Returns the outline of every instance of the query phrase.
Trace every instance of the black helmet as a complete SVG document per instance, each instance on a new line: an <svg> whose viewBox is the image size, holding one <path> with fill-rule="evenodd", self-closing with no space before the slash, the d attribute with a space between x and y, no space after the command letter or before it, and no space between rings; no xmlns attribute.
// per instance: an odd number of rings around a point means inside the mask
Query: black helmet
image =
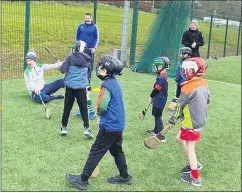
<svg viewBox="0 0 242 193"><path fill-rule="evenodd" d="M179 49L180 56L182 60L186 60L186 59L190 58L192 52L191 48L187 47L183 47Z"/></svg>
<svg viewBox="0 0 242 193"><path fill-rule="evenodd" d="M96 71L97 77L103 80L107 77L111 77L117 75L122 75L122 71L124 66L122 62L116 58L112 56L108 55L102 57L101 58L96 67ZM107 71L107 76L103 77L99 74L99 70L105 68Z"/></svg>

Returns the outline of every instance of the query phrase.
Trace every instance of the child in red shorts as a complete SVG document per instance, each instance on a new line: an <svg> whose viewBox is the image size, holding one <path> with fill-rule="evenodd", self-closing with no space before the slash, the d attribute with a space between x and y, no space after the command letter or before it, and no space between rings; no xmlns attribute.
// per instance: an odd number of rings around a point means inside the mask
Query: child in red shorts
<svg viewBox="0 0 242 193"><path fill-rule="evenodd" d="M188 164L182 171L181 179L185 182L189 183L195 186L201 186L201 179L199 175L199 170L202 169L202 165L197 161L195 150L195 144L200 140L201 132L203 128L207 121L208 107L210 100L210 93L207 82L200 77L205 74L206 69L206 65L203 59L198 57L194 57L186 60L182 64L182 70L181 74L186 81L182 84L181 93L178 100L178 104L175 110L171 114L168 121L170 129L174 126L176 121L179 119L181 120L181 128L177 136L177 140L182 144L184 151L187 156L188 160Z"/></svg>

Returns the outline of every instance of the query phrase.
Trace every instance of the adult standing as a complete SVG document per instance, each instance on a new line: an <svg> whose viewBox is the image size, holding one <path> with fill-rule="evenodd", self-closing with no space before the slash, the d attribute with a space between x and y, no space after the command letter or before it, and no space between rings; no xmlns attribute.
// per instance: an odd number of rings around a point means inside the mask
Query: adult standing
<svg viewBox="0 0 242 193"><path fill-rule="evenodd" d="M84 22L79 25L76 34L76 41L80 41L79 40L86 42L87 46L88 50L87 48L86 52L94 61L94 54L99 42L99 31L97 25L93 23L90 12L85 14ZM90 84L91 74L91 73L93 69L93 61L92 64L88 71L88 76L89 82Z"/></svg>
<svg viewBox="0 0 242 193"><path fill-rule="evenodd" d="M197 20L193 20L190 22L190 26L188 30L183 33L182 42L182 44L186 47L188 47L192 49L191 57L200 57L199 48L199 47L204 45L204 40L202 32L201 33L198 29L198 22Z"/></svg>
<svg viewBox="0 0 242 193"><path fill-rule="evenodd" d="M88 113L89 119L93 119L97 116L94 109L93 104L90 97L91 85L90 87L91 76L93 69L94 58L94 54L99 42L99 31L97 26L92 20L90 12L85 14L84 22L79 25L76 34L76 41L81 41L79 40L86 42L87 46L87 49L85 49L85 53L89 55L92 59L91 65L88 68L88 77L89 85L87 88L87 101ZM76 116L81 116L81 113L77 111Z"/></svg>

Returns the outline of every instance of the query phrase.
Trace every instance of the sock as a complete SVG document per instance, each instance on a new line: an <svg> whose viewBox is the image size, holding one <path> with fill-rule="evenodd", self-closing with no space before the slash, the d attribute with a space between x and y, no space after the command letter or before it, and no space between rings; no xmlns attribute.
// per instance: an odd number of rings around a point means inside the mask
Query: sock
<svg viewBox="0 0 242 193"><path fill-rule="evenodd" d="M87 106L89 114L90 113L95 113L95 111L91 100L90 98L87 102Z"/></svg>
<svg viewBox="0 0 242 193"><path fill-rule="evenodd" d="M199 174L198 169L194 169L196 170L191 170L191 174L194 179L198 179L199 178Z"/></svg>

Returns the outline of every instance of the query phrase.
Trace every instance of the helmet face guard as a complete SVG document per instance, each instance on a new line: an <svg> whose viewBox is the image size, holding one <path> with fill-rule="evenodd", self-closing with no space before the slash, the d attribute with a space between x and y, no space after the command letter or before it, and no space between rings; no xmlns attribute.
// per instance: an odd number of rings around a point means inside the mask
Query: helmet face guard
<svg viewBox="0 0 242 193"><path fill-rule="evenodd" d="M205 75L207 67L207 66L204 59L203 59L199 57L193 57L186 60L187 61L193 61L197 64L198 68L197 72L196 73L197 76L200 76Z"/></svg>
<svg viewBox="0 0 242 193"><path fill-rule="evenodd" d="M96 75L99 79L103 81L104 80L107 78L107 75L103 76L104 75L100 75L102 74L100 73L103 68L102 66L98 65L96 67Z"/></svg>
<svg viewBox="0 0 242 193"><path fill-rule="evenodd" d="M183 47L179 49L180 57L182 60L185 60L191 57L192 50L190 49L192 48L187 47Z"/></svg>
<svg viewBox="0 0 242 193"><path fill-rule="evenodd" d="M169 69L171 65L170 61L168 57L159 57L155 59L154 59L152 64L153 68L153 71L157 72L159 74L162 70L167 69ZM162 69L158 70L159 65L160 66L162 66Z"/></svg>
<svg viewBox="0 0 242 193"><path fill-rule="evenodd" d="M116 75L122 75L122 71L124 66L122 62L116 58L112 56L103 56L97 64L96 67L96 74L99 79L103 80L107 78L108 77L112 77ZM104 76L100 73L103 68L105 68L107 72L108 73Z"/></svg>
<svg viewBox="0 0 242 193"><path fill-rule="evenodd" d="M182 65L181 70L180 68L180 73L183 79L185 80L189 80L196 76L196 74L198 70L198 66L196 62L192 61L187 61L187 60L183 62Z"/></svg>
<svg viewBox="0 0 242 193"><path fill-rule="evenodd" d="M76 41L76 43L72 45L72 53L77 52L82 52L83 53L87 47L87 46L86 42L82 41Z"/></svg>

